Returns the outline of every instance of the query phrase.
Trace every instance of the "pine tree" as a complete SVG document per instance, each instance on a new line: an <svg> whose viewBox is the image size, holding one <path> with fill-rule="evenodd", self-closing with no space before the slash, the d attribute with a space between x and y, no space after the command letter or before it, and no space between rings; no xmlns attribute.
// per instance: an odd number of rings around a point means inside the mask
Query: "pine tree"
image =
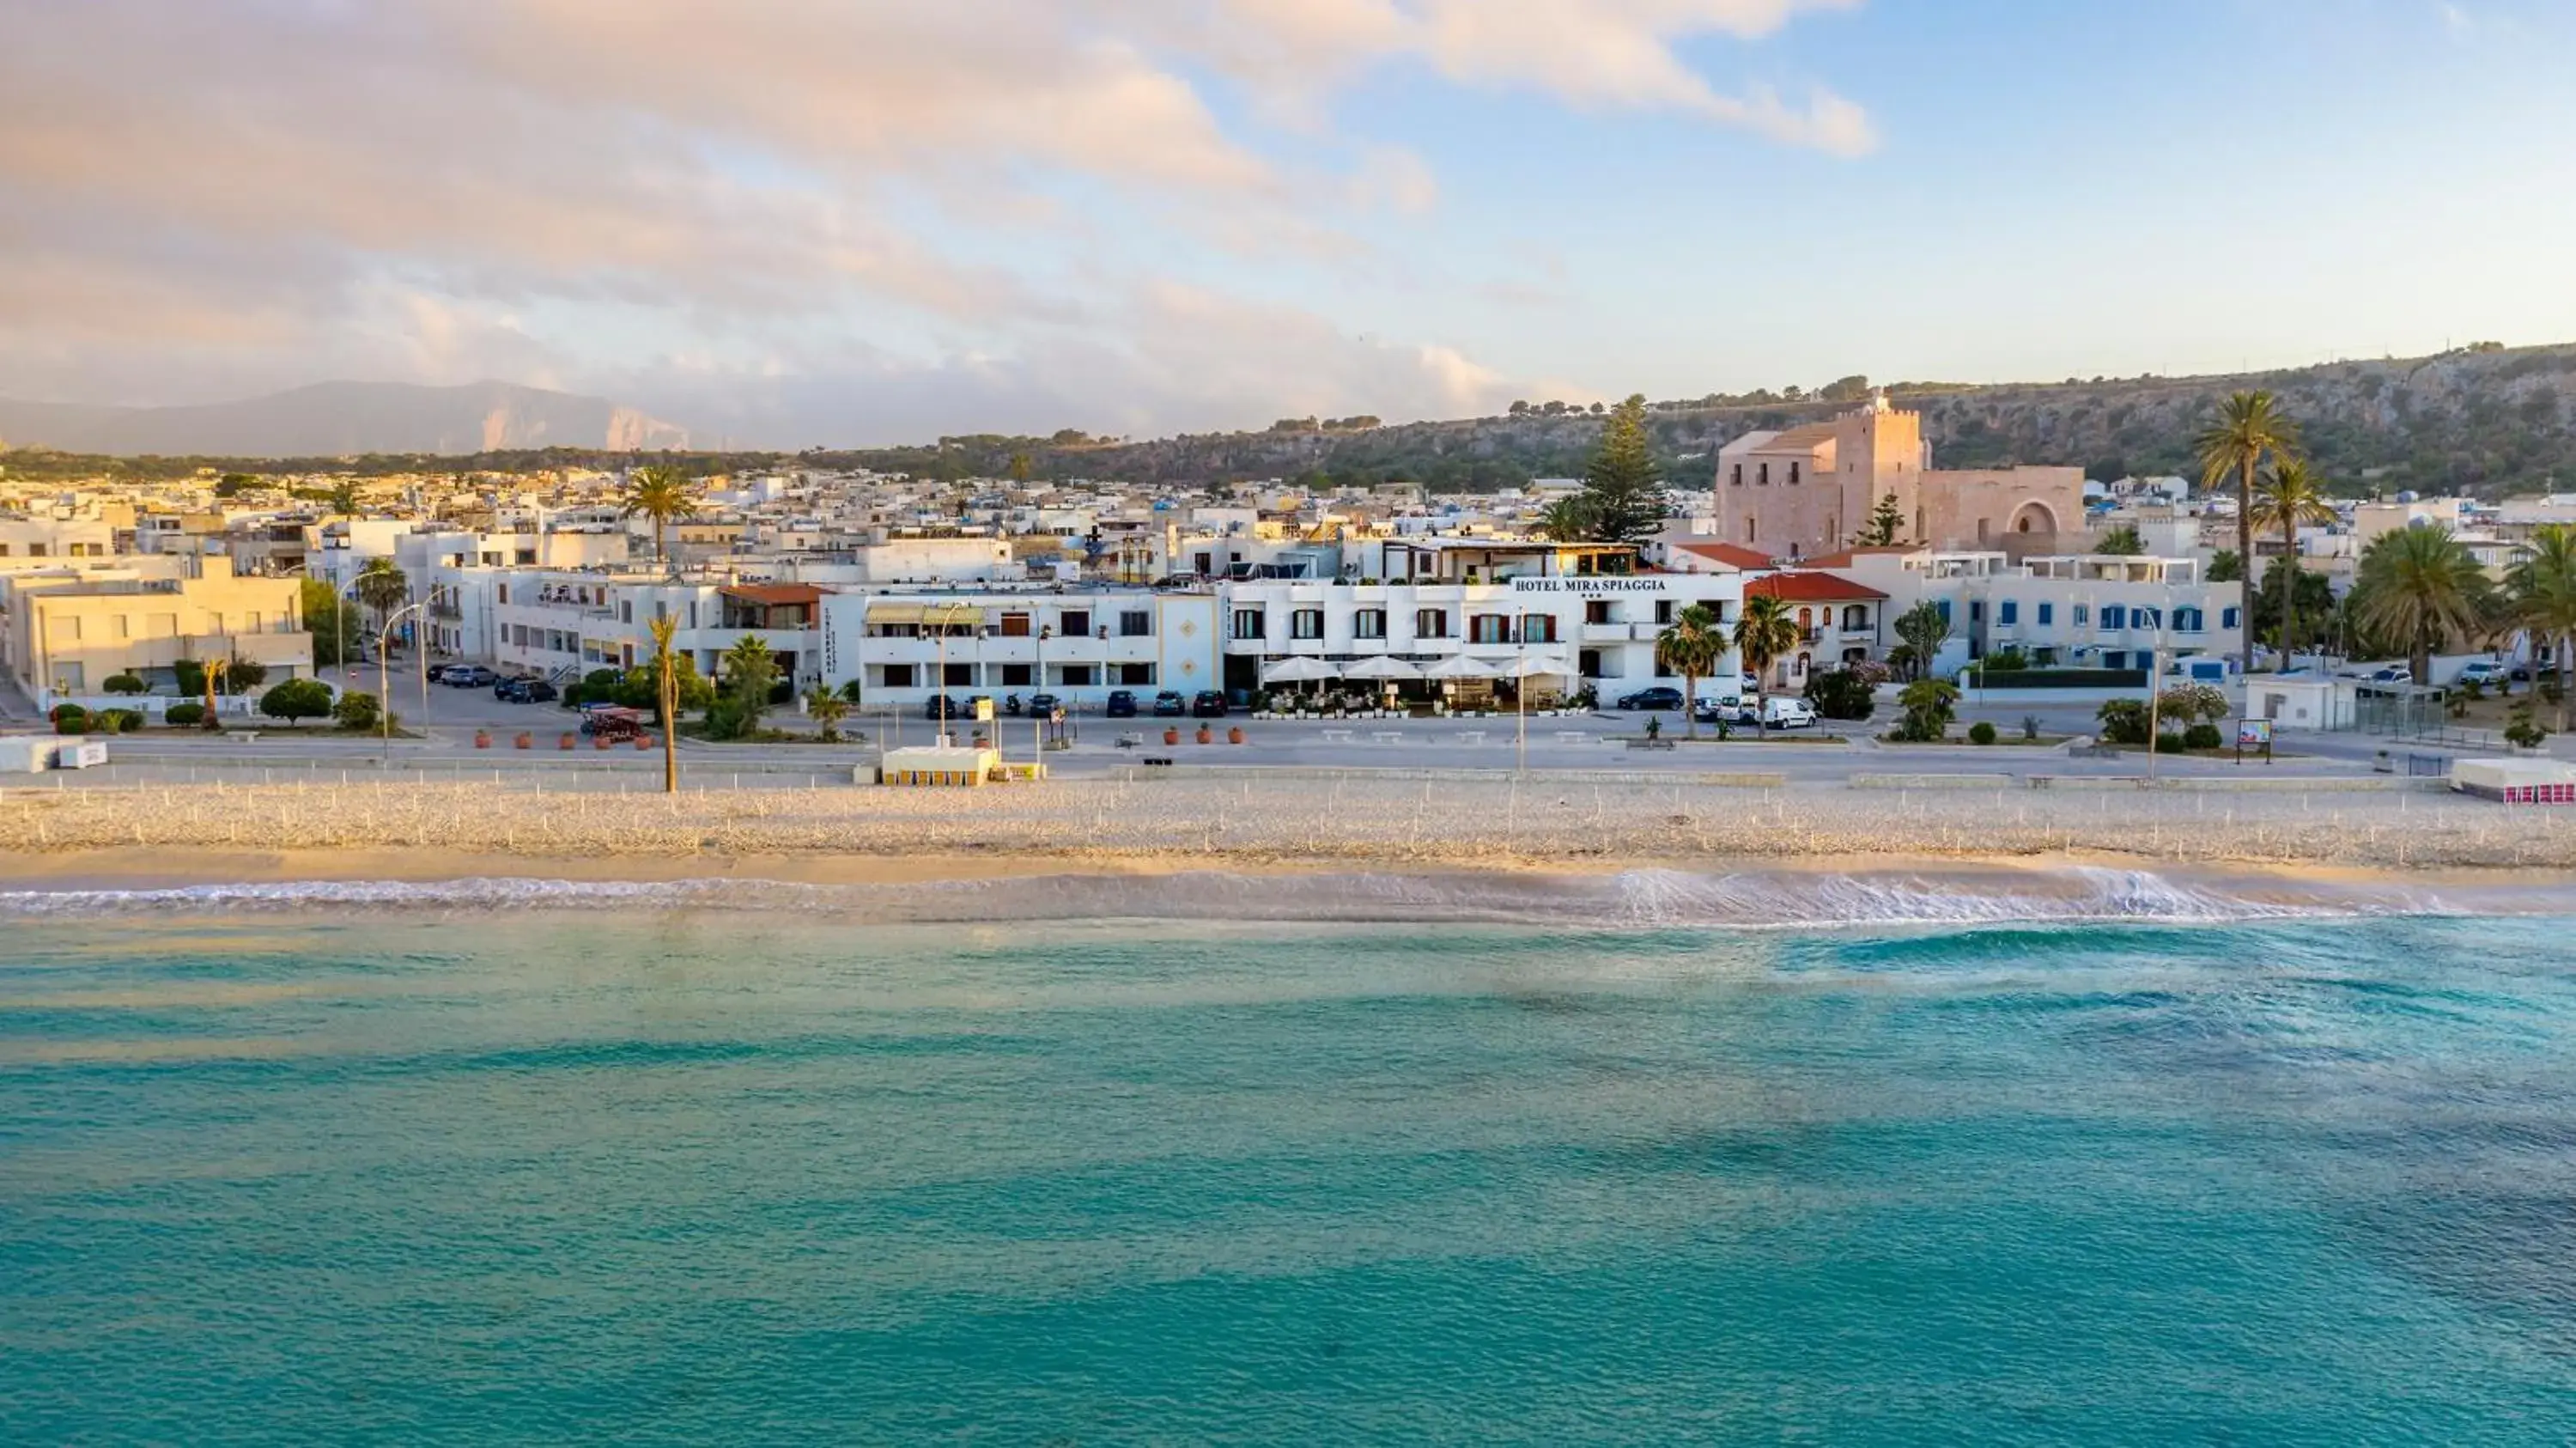
<svg viewBox="0 0 2576 1448"><path fill-rule="evenodd" d="M1669 512L1646 427L1646 398L1636 394L1610 412L1600 442L1587 467L1582 501L1594 542L1638 543L1654 537Z"/></svg>
<svg viewBox="0 0 2576 1448"><path fill-rule="evenodd" d="M1892 492L1883 496L1869 518L1860 541L1863 546L1884 547L1894 545L1903 531L1903 518L1897 496Z"/></svg>

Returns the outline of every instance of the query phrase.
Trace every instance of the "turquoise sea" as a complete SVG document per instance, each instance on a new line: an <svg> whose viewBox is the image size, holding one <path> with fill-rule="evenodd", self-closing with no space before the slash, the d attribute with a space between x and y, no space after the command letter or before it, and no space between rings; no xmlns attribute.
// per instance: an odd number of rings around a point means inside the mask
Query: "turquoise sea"
<svg viewBox="0 0 2576 1448"><path fill-rule="evenodd" d="M18 899L0 915L0 1444L351 1444L2565 1444L2576 1438L2576 921L2215 909L2142 920L1839 925L1639 924L1627 915L1408 920L1397 889L1355 920L1255 907L1268 887L1247 883L1160 921L1120 887L1122 917L910 922L784 892L331 892Z"/></svg>

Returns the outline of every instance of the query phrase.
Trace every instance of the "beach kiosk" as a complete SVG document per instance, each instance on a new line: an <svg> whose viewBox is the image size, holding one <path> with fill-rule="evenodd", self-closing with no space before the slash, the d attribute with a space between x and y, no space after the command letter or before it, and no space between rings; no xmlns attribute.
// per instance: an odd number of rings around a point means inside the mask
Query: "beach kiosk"
<svg viewBox="0 0 2576 1448"><path fill-rule="evenodd" d="M880 770L880 781L884 786L913 787L979 787L1003 777L1003 764L998 750L989 747L977 748L941 745L888 750L884 755Z"/></svg>

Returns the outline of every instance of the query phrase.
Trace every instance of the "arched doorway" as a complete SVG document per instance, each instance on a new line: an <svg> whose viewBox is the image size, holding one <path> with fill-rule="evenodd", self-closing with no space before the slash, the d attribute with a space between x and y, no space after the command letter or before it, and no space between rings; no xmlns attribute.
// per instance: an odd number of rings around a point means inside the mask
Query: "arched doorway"
<svg viewBox="0 0 2576 1448"><path fill-rule="evenodd" d="M2059 531L2059 520L2050 505L2037 500L2024 502L2014 513L2010 531L2016 534L2053 534Z"/></svg>

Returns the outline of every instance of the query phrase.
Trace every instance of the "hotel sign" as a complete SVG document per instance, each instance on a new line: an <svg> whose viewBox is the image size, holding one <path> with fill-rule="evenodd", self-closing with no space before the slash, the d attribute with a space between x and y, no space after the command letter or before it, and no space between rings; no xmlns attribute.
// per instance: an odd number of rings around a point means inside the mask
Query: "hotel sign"
<svg viewBox="0 0 2576 1448"><path fill-rule="evenodd" d="M1589 597L1628 594L1660 594L1666 591L1666 578L1605 575L1549 577L1517 577L1510 580L1514 593L1577 595Z"/></svg>

